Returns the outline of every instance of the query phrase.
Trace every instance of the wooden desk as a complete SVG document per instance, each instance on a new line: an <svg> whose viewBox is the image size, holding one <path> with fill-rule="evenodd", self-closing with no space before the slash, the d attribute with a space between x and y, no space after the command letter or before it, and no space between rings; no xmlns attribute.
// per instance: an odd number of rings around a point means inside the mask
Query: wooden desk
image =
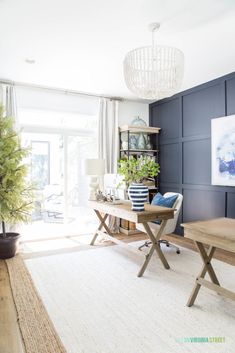
<svg viewBox="0 0 235 353"><path fill-rule="evenodd" d="M121 205L114 205L109 203L105 203L94 201L90 201L89 204L91 208L93 208L96 214L100 221L100 225L95 233L90 245L94 245L96 239L99 234L112 241L118 244L123 246L128 247L129 250L140 253L139 250L134 249L127 244L118 239L114 236L105 222L109 215L124 219L136 223L143 223L144 228L152 243L152 245L147 255L145 255L145 260L138 274L138 277L141 277L144 273L154 251L155 250L164 266L168 270L170 267L158 243L165 227L167 220L174 217L174 209L157 206L152 206L148 204L145 205L145 211L141 212L135 212L131 210L131 202L127 201L123 201ZM161 225L158 232L155 237L147 223L158 219L162 220ZM101 231L104 227L105 232Z"/></svg>
<svg viewBox="0 0 235 353"><path fill-rule="evenodd" d="M194 287L187 303L187 306L192 306L194 303L200 289L202 285L228 298L235 300L235 293L220 286L220 284L211 263L216 248L223 249L235 253L235 219L225 218L219 218L206 221L201 221L181 224L184 228L184 234L186 238L192 239L195 243L204 264L198 276ZM212 282L204 279L207 271ZM209 249L207 252L203 244L209 245Z"/></svg>

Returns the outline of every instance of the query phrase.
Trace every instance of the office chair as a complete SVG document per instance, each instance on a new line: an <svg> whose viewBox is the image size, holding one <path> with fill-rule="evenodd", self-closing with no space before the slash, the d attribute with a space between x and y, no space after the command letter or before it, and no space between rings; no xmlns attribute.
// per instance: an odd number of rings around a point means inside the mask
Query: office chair
<svg viewBox="0 0 235 353"><path fill-rule="evenodd" d="M178 196L173 206L174 210L175 208L174 214L174 218L167 220L165 227L165 228L162 235L170 234L174 232L176 227L181 207L182 206L183 196L178 193L168 192L163 195L163 197L167 197L166 198L171 196L178 195ZM176 253L180 255L180 249L176 246L170 243L166 240L162 239L158 241L159 245L164 244L168 247L171 247L176 248ZM154 235L159 229L160 225L156 223L152 222L148 222L148 224L150 228ZM143 232L145 232L143 225L137 222L136 227L137 229ZM144 247L148 247L151 243L151 241L146 241L144 244L139 247L139 251L140 250Z"/></svg>

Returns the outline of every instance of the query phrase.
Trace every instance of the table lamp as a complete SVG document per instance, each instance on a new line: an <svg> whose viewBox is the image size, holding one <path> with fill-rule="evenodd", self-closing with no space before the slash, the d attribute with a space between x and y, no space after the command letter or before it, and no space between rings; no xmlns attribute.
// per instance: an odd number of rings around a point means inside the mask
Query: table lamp
<svg viewBox="0 0 235 353"><path fill-rule="evenodd" d="M90 176L90 180L89 187L90 188L89 193L89 200L96 200L96 193L99 186L99 176L104 175L105 169L105 160L103 159L85 159L84 164L84 174Z"/></svg>

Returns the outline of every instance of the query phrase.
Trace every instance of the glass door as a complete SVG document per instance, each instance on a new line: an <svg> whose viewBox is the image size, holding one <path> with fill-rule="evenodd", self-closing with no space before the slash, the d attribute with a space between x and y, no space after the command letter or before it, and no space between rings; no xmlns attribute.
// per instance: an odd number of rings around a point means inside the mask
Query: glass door
<svg viewBox="0 0 235 353"><path fill-rule="evenodd" d="M31 149L31 151L28 162L30 166L30 174L31 180L35 185L36 190L35 209L32 214L32 221L38 221L40 220L46 223L63 223L65 211L64 186L64 139L62 135L58 134L34 133L27 132L22 134L22 140L23 144Z"/></svg>
<svg viewBox="0 0 235 353"><path fill-rule="evenodd" d="M35 208L32 214L32 221L31 225L25 227L27 233L33 229L34 236L41 237L65 236L83 234L93 231L96 225L95 218L92 211L88 206L88 180L83 171L83 160L86 158L95 158L97 152L96 143L94 136L80 135L72 135L68 134L24 132L22 135L22 141L24 145L32 148L28 162L30 166L30 175L31 179L36 186L36 193ZM28 234L29 238L32 235Z"/></svg>

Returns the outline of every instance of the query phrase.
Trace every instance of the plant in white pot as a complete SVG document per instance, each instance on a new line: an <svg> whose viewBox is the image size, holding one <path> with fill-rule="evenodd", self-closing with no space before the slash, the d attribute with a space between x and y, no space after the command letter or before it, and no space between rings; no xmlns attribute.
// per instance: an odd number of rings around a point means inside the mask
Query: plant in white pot
<svg viewBox="0 0 235 353"><path fill-rule="evenodd" d="M143 184L143 181L148 178L155 178L158 174L160 172L160 168L159 164L154 161L154 159L148 156L142 156L139 158L130 157L129 159L125 158L119 160L119 164L118 173L124 176L123 181L127 183L128 189L128 193L129 197L132 202L132 211L144 211L144 204L147 200L148 194L148 187Z"/></svg>
<svg viewBox="0 0 235 353"><path fill-rule="evenodd" d="M24 158L28 155L29 151L26 149L21 147L19 136L14 127L14 122L13 118L4 116L4 108L0 105L0 217L2 232L0 235L0 258L3 259L12 257L17 253L20 234L6 231L6 224L17 224L21 222L25 222L30 218L30 214L33 204L33 187L26 181L27 171L27 166L24 162Z"/></svg>

